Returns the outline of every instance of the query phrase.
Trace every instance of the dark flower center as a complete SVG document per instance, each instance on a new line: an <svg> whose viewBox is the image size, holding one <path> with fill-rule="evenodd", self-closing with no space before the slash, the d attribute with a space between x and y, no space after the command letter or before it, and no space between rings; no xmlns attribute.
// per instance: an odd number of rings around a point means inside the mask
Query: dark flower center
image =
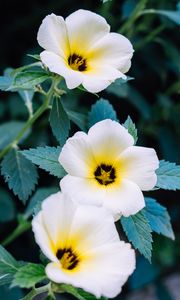
<svg viewBox="0 0 180 300"><path fill-rule="evenodd" d="M115 180L116 176L114 167L110 165L102 164L99 166L98 166L94 173L95 179L102 185L107 185L112 184Z"/></svg>
<svg viewBox="0 0 180 300"><path fill-rule="evenodd" d="M56 253L56 256L60 261L63 269L70 270L74 269L78 264L79 262L78 256L73 252L71 248L65 248L63 249L58 249Z"/></svg>
<svg viewBox="0 0 180 300"><path fill-rule="evenodd" d="M73 55L70 55L68 59L68 63L71 68L76 71L81 71L81 72L86 70L87 68L87 66L86 59L81 56L76 54L71 54Z"/></svg>

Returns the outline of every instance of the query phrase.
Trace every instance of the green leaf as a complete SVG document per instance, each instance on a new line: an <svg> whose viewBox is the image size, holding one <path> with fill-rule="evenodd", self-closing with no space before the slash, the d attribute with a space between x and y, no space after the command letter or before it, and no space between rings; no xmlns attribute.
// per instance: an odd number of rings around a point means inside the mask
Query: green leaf
<svg viewBox="0 0 180 300"><path fill-rule="evenodd" d="M70 122L67 114L59 98L54 98L53 104L50 116L50 123L52 131L54 135L60 144L62 146L63 146L69 134L70 126Z"/></svg>
<svg viewBox="0 0 180 300"><path fill-rule="evenodd" d="M1 172L5 179L5 180L8 184L9 188L13 190L14 194L18 196L20 200L24 202L25 204L27 200L30 195L35 188L35 186L37 183L38 176L36 168L30 161L23 156L21 152L20 152L16 149L12 149L4 158L1 165L2 167Z"/></svg>
<svg viewBox="0 0 180 300"><path fill-rule="evenodd" d="M45 268L44 266L40 264L29 263L23 266L24 267L19 268L14 277L13 284L12 282L12 287L17 286L21 287L22 288L29 288L34 287L34 285L42 281L47 278L45 272Z"/></svg>
<svg viewBox="0 0 180 300"><path fill-rule="evenodd" d="M59 291L63 291L72 295L78 299L81 300L95 300L97 299L94 295L84 291L85 290L83 290L79 288L75 288L74 286L67 284L60 284L59 287ZM104 297L100 297L102 298L97 298L100 299L105 300L106 298ZM57 290L58 292L58 285L56 285Z"/></svg>
<svg viewBox="0 0 180 300"><path fill-rule="evenodd" d="M129 115L128 117L124 124L122 125L127 129L128 129L129 134L131 134L134 139L134 143L135 145L138 139L137 134L137 130L135 126L135 125Z"/></svg>
<svg viewBox="0 0 180 300"><path fill-rule="evenodd" d="M116 112L113 107L109 102L109 101L104 99L100 99L93 105L92 106L91 110L89 114L89 127L93 126L95 124L100 121L107 119L109 119L117 121L117 117Z"/></svg>
<svg viewBox="0 0 180 300"><path fill-rule="evenodd" d="M114 80L116 81L112 84L118 86L122 86L122 85L127 83L129 81L134 80L134 78L129 76L126 76L126 79L121 78Z"/></svg>
<svg viewBox="0 0 180 300"><path fill-rule="evenodd" d="M127 236L129 241L134 245L135 249L138 249L141 254L151 262L152 241L152 237L151 233L152 231L149 223L144 212L142 211L141 211L135 215L133 215L129 217L121 217L120 221L121 221L122 226Z"/></svg>
<svg viewBox="0 0 180 300"><path fill-rule="evenodd" d="M66 108L67 114L70 120L78 126L82 131L86 131L87 127L87 119L86 115L85 115L81 113L75 112L76 111L68 110Z"/></svg>
<svg viewBox="0 0 180 300"><path fill-rule="evenodd" d="M175 163L171 163L167 161L161 160L160 163L159 167L156 171L157 176L157 180L156 187L161 188L167 190L179 190L180 188L180 165L176 165Z"/></svg>
<svg viewBox="0 0 180 300"><path fill-rule="evenodd" d="M145 215L148 220L152 230L153 231L159 234L161 234L173 240L175 239L171 224L169 215L166 208L158 203L157 203L155 199L149 198L145 198L146 206L143 210L144 210Z"/></svg>
<svg viewBox="0 0 180 300"><path fill-rule="evenodd" d="M8 68L4 70L4 75L2 76L0 76L0 90L4 91L8 91L7 90L11 85L13 80L12 73L13 69L12 68Z"/></svg>
<svg viewBox="0 0 180 300"><path fill-rule="evenodd" d="M0 189L0 222L7 222L13 220L15 217L15 212L16 212L14 203L12 198L8 192L4 189Z"/></svg>
<svg viewBox="0 0 180 300"><path fill-rule="evenodd" d="M59 190L58 188L54 187L51 187L47 188L39 188L35 193L30 200L28 205L25 211L25 216L26 218L30 217L33 213L33 212L37 213L38 212L40 207L43 200L52 194L58 192Z"/></svg>
<svg viewBox="0 0 180 300"><path fill-rule="evenodd" d="M24 156L35 164L39 166L39 168L40 168L59 178L61 178L66 174L65 171L58 161L59 156L61 151L61 147L51 147L45 146L47 147L39 147L35 149L31 149L22 151L21 152Z"/></svg>
<svg viewBox="0 0 180 300"><path fill-rule="evenodd" d="M13 278L15 273L17 272L20 265L19 264L13 257L5 248L0 245L0 285L9 284L10 284Z"/></svg>
<svg viewBox="0 0 180 300"><path fill-rule="evenodd" d="M25 123L24 122L16 121L11 121L6 123L5 123L0 126L0 149L2 149L4 148L10 143L14 140L20 131L24 126ZM21 141L25 138L26 138L30 131L29 131L25 133L22 138Z"/></svg>
<svg viewBox="0 0 180 300"><path fill-rule="evenodd" d="M15 76L11 86L10 86L8 90L15 90L13 91L20 90L32 90L37 85L42 83L49 78L49 76L46 72L42 71L26 71L18 73Z"/></svg>

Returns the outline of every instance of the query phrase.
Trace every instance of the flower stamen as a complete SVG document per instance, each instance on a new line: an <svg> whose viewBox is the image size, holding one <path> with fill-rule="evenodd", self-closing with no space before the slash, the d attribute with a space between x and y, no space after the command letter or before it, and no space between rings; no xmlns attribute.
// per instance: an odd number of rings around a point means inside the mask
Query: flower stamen
<svg viewBox="0 0 180 300"><path fill-rule="evenodd" d="M76 71L85 71L87 68L86 59L79 55L75 54L71 55L70 55L68 59L68 63L71 68L72 69Z"/></svg>
<svg viewBox="0 0 180 300"><path fill-rule="evenodd" d="M59 259L63 269L70 270L71 270L77 267L77 266L79 262L78 256L73 252L71 248L66 248L62 249L58 249L56 255L57 258Z"/></svg>
<svg viewBox="0 0 180 300"><path fill-rule="evenodd" d="M115 173L115 169L110 165L101 164L101 165L97 167L96 171L94 172L95 178L98 182L99 183L102 185L106 185L111 184L114 182L116 177Z"/></svg>

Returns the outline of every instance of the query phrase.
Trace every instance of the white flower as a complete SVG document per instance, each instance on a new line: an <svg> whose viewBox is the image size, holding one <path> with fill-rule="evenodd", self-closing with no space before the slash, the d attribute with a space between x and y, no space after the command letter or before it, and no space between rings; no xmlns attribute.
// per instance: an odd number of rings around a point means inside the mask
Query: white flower
<svg viewBox="0 0 180 300"><path fill-rule="evenodd" d="M111 210L116 220L122 215L127 216L135 214L145 206L145 203L142 191L150 190L155 186L157 179L155 172L159 165L158 159L154 149L136 146L134 146L134 140L127 130L117 122L108 119L97 123L89 129L88 135L82 132L77 132L73 137L68 139L60 154L59 161L68 174L61 180L60 185L63 192L68 192L77 202L98 205L102 205Z"/></svg>
<svg viewBox="0 0 180 300"><path fill-rule="evenodd" d="M59 192L45 199L42 205L42 209L33 220L32 225L36 241L43 252L51 262L46 267L46 273L49 279L57 283L62 283L71 284L76 287L82 288L98 297L103 296L110 298L115 297L121 290L122 285L125 283L129 275L134 271L135 265L135 252L131 249L131 245L119 240L119 237L115 227L113 218L108 210L94 206L77 205L67 196Z"/></svg>
<svg viewBox="0 0 180 300"><path fill-rule="evenodd" d="M113 82L116 78L126 78L125 74L130 68L133 49L129 40L120 34L114 33L110 33L110 27L104 18L90 11L81 9L68 16L65 20L60 16L53 14L46 16L39 29L38 36L37 38L39 43L45 50L40 54L42 62L49 68L49 70L60 75L65 78L68 89L72 89L75 88L82 84L84 88L91 92L98 92L104 89Z"/></svg>

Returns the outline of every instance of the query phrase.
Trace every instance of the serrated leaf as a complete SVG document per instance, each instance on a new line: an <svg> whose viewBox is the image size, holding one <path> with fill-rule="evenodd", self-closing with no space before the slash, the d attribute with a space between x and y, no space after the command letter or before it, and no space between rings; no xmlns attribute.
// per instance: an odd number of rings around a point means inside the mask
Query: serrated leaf
<svg viewBox="0 0 180 300"><path fill-rule="evenodd" d="M165 236L174 240L175 239L171 224L169 215L166 208L158 203L157 203L155 199L149 198L145 198L146 206L143 210L148 220L152 230L153 231L159 234L161 234Z"/></svg>
<svg viewBox="0 0 180 300"><path fill-rule="evenodd" d="M34 287L34 285L42 281L47 278L45 272L45 268L44 266L40 264L29 263L23 266L24 267L19 268L14 277L14 279L12 283L12 287L17 286L21 287L22 288L29 288Z"/></svg>
<svg viewBox="0 0 180 300"><path fill-rule="evenodd" d="M54 135L58 141L61 146L63 146L69 134L70 127L70 123L69 118L60 100L61 99L55 98L54 97L52 109L50 115L50 123L52 131Z"/></svg>
<svg viewBox="0 0 180 300"><path fill-rule="evenodd" d="M89 127L93 126L95 124L100 121L107 119L109 119L117 121L117 117L116 112L113 107L109 102L110 101L101 98L101 99L96 102L92 107L88 117L89 117Z"/></svg>
<svg viewBox="0 0 180 300"><path fill-rule="evenodd" d="M13 257L5 248L0 245L0 285L9 284L10 284L14 276L14 275L17 271L19 267L19 264Z"/></svg>
<svg viewBox="0 0 180 300"><path fill-rule="evenodd" d="M129 115L128 117L124 124L122 125L128 130L129 134L131 134L134 139L134 143L135 145L138 139L137 134L137 130L135 126L135 125L130 117Z"/></svg>
<svg viewBox="0 0 180 300"><path fill-rule="evenodd" d="M15 212L16 212L14 203L12 198L10 194L4 189L0 189L0 222L8 222L14 219L15 217Z"/></svg>
<svg viewBox="0 0 180 300"><path fill-rule="evenodd" d="M161 188L167 190L179 190L180 188L180 165L176 165L175 163L171 163L167 161L161 160L160 163L159 167L156 171L157 176L157 180L156 187Z"/></svg>
<svg viewBox="0 0 180 300"><path fill-rule="evenodd" d="M45 72L43 70L41 71L26 71L17 73L14 78L12 84L9 88L8 90L15 90L13 91L20 90L31 90L37 85L41 83L42 83L49 78L49 75Z"/></svg>
<svg viewBox="0 0 180 300"><path fill-rule="evenodd" d="M18 134L23 127L25 123L24 122L16 121L10 121L5 123L0 126L0 149L2 149L4 148L15 139ZM30 131L27 131L23 136L21 140L21 141L25 138L26 138Z"/></svg>
<svg viewBox="0 0 180 300"><path fill-rule="evenodd" d="M1 170L1 174L4 176L5 180L8 184L9 188L13 190L14 194L18 196L20 200L24 202L25 204L32 192L35 188L35 186L37 183L38 176L36 168L30 161L23 156L21 152L20 152L16 149L12 149L4 158L1 165L2 169Z"/></svg>
<svg viewBox="0 0 180 300"><path fill-rule="evenodd" d="M152 231L149 223L143 211L141 211L135 215L133 215L129 217L121 217L120 221L121 221L122 226L127 236L129 241L132 242L132 243L136 250L137 248L141 254L151 262L152 241L152 237L151 233Z"/></svg>
<svg viewBox="0 0 180 300"><path fill-rule="evenodd" d="M39 166L39 168L40 168L59 178L61 178L66 174L65 171L58 161L59 156L61 151L61 147L51 147L45 146L47 147L39 147L35 149L31 149L22 151L21 152L24 156L35 164Z"/></svg>
<svg viewBox="0 0 180 300"><path fill-rule="evenodd" d="M50 187L48 188L39 188L35 193L30 200L28 205L25 211L25 216L26 218L30 217L33 213L34 211L36 214L39 209L43 200L52 194L58 192L59 189L55 187Z"/></svg>

